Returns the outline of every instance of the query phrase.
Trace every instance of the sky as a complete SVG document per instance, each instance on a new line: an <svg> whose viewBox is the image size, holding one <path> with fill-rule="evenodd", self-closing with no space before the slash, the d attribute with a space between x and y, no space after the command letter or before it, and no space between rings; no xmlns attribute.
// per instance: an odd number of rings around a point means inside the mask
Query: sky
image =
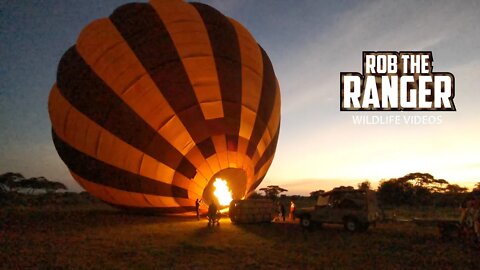
<svg viewBox="0 0 480 270"><path fill-rule="evenodd" d="M476 81L480 73L480 1L378 1L258 0L199 0L212 6L243 24L268 53L280 84L282 99L280 136L274 161L262 185L279 185L288 189L290 194L307 194L311 191L321 189L327 190L339 185L353 185L364 180L370 180L374 185L382 179L399 177L411 172L427 172L451 182L470 187L480 180L480 94ZM47 106L48 95L55 80L58 62L63 54L75 41L82 28L93 20L108 16L117 6L132 1L108 0L92 0L10 1L0 0L0 173L10 171L19 172L28 177L41 176L64 183L73 191L82 190L69 174L67 169L56 153L51 137L51 128ZM394 113L354 112L339 112L339 72L361 72L362 51L378 51L433 51L434 72L446 71L454 74L456 87L455 102L457 112ZM443 123L432 125L354 125L351 116L360 115L415 115L440 116Z"/></svg>

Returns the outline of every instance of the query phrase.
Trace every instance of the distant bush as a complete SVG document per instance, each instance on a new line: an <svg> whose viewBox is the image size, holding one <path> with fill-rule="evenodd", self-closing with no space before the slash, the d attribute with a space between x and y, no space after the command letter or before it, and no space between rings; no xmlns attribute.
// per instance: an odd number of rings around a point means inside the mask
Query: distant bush
<svg viewBox="0 0 480 270"><path fill-rule="evenodd" d="M93 196L86 192L76 193L72 192L54 193L30 194L21 193L15 192L9 192L5 193L0 193L0 207L17 206L29 206L33 207L37 206L56 205L85 205L92 204L101 203L101 201Z"/></svg>
<svg viewBox="0 0 480 270"><path fill-rule="evenodd" d="M53 192L60 190L67 190L67 188L64 184L59 182L51 181L42 176L40 177L32 177L27 179L23 175L19 173L8 172L0 175L0 192L4 193L20 191L33 194L36 191L43 191L48 193Z"/></svg>
<svg viewBox="0 0 480 270"><path fill-rule="evenodd" d="M455 184L451 184L447 181L443 179L435 179L431 174L425 173L411 173L401 177L382 181L379 186L377 192L377 196L382 205L391 206L419 206L426 205L448 207L457 207L471 196L467 188Z"/></svg>

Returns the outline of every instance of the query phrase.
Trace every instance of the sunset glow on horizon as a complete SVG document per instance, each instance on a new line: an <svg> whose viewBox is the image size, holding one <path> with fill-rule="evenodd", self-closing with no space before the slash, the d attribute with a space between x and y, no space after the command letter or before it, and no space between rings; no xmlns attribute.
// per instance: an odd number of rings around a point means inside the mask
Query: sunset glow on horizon
<svg viewBox="0 0 480 270"><path fill-rule="evenodd" d="M462 139L453 139L453 134L459 131L448 127L455 123L447 124L451 117L448 113L442 113L444 124L433 126L354 126L349 119L353 113L346 113L343 118L344 126L338 125L322 132L324 134L302 134L301 143L288 143L278 149L276 159L268 175L268 179L262 183L262 187L271 184L279 184L288 189L290 194L299 193L305 195L310 191L321 189L330 189L338 185L351 185L355 187L357 183L367 180L371 181L374 186L382 179L397 178L413 172L431 173L436 179L444 179L452 183L467 187L471 189L475 183L480 182L480 164L478 156L480 152L480 144L477 139L480 135L480 128L476 126L463 134ZM304 184L299 187L296 182ZM323 139L315 142L315 138ZM309 179L307 182L301 179Z"/></svg>

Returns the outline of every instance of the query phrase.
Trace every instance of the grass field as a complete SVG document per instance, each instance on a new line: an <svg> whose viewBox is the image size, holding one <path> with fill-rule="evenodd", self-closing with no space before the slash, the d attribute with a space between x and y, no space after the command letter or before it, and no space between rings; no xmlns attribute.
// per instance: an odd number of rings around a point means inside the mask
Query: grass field
<svg viewBox="0 0 480 270"><path fill-rule="evenodd" d="M99 205L85 207L78 206L29 208L15 207L0 209L0 268L7 269L282 269L479 269L480 253L455 241L441 242L435 228L417 226L410 223L390 223L380 224L365 233L346 233L341 226L326 226L322 229L311 231L303 231L297 223L279 223L252 225L234 225L226 218L222 219L220 227L208 228L207 221L185 218L132 215Z"/></svg>

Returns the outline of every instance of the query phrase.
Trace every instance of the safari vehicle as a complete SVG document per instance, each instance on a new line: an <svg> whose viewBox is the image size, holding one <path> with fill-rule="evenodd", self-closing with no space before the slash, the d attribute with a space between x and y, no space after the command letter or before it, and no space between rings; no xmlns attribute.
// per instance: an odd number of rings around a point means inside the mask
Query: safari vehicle
<svg viewBox="0 0 480 270"><path fill-rule="evenodd" d="M358 231L366 231L371 224L375 224L378 216L378 209L376 197L374 192L370 190L356 190L350 187L346 188L341 187L328 192L320 194L314 207L296 209L295 213L295 217L299 218L301 226L307 228L311 227L315 224L320 226L324 223L337 224L343 224L346 230L351 232Z"/></svg>

